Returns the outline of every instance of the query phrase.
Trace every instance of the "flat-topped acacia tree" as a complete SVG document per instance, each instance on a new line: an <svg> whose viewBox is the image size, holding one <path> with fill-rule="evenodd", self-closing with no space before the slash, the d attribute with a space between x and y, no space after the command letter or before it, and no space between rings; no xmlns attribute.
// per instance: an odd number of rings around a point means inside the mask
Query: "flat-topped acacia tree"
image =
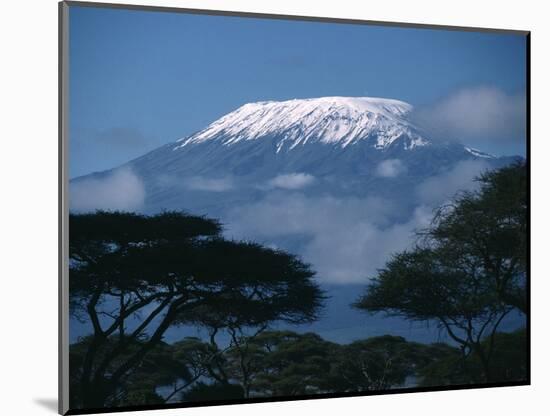
<svg viewBox="0 0 550 416"><path fill-rule="evenodd" d="M524 162L518 163L482 174L477 180L480 186L477 190L460 193L452 202L438 210L431 225L425 230L419 232L419 243L411 249L394 255L372 280L365 293L355 304L357 308L371 312L383 312L415 321L436 321L462 349L465 358L471 354L479 360L482 370L482 381L495 381L491 363L496 333L504 317L513 309L527 314L527 216L528 212L527 195L527 169Z"/></svg>
<svg viewBox="0 0 550 416"><path fill-rule="evenodd" d="M97 211L92 214L70 214L70 296L71 312L74 317L90 322L92 331L78 369L71 369L74 393L72 407L96 408L116 405L125 381L152 350L162 342L165 332L171 327L199 319L202 312L211 316L222 314L241 325L263 328L275 321L302 323L315 321L324 296L314 280L314 271L295 256L280 250L273 250L251 242L228 241L221 237L221 226L217 221L176 212L167 212L150 216L131 213Z"/></svg>

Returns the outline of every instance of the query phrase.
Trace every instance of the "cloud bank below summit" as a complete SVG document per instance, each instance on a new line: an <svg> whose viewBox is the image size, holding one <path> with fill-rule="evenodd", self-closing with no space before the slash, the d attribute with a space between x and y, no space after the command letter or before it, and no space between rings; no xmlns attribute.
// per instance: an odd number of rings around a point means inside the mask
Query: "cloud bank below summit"
<svg viewBox="0 0 550 416"><path fill-rule="evenodd" d="M372 196L364 198L348 197L338 197L333 195L311 196L300 190L277 190L267 193L258 201L236 207L230 210L226 217L226 234L232 238L254 240L286 249L300 247L297 251L305 261L313 265L321 281L334 284L364 283L382 267L392 254L410 247L415 241L414 231L428 226L432 218L434 208L450 200L457 191L466 189L473 190L477 185L473 179L489 166L485 161L468 160L457 163L453 168L419 183L414 190L416 196L415 207L403 221L395 223L394 218L401 215L400 201Z"/></svg>
<svg viewBox="0 0 550 416"><path fill-rule="evenodd" d="M404 218L400 201L374 195L363 198L326 194L308 194L307 187L319 180L312 175L300 173L278 175L267 181L256 185L238 183L235 178L224 179L191 178L183 182L183 186L206 192L218 193L252 186L261 191L256 200L227 208L222 220L226 227L226 235L231 238L257 241L264 244L289 250L301 256L303 260L311 264L322 282L334 284L364 283L382 267L392 254L410 247L415 241L414 231L426 227L432 218L434 208L450 200L458 190L473 189L477 186L473 180L478 174L488 168L489 164L483 160L464 160L438 175L419 182L414 189L414 207ZM146 195L142 181L129 169L119 169L100 179L91 178L71 183L71 212L87 212L99 209L108 210L139 211L143 208ZM405 171L400 160L390 159L380 163L377 175L387 178L394 178ZM395 221L395 217L402 217L401 221Z"/></svg>

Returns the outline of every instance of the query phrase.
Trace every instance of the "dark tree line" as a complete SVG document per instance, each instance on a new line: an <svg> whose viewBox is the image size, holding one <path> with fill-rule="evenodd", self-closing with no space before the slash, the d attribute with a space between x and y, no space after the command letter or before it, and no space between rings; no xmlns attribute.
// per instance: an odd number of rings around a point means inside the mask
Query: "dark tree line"
<svg viewBox="0 0 550 416"><path fill-rule="evenodd" d="M334 393L379 391L408 386L435 386L483 382L484 375L478 361L470 357L464 363L460 349L444 343L424 344L406 341L403 337L385 335L357 341L344 345L327 341L313 333L300 334L292 331L273 331L267 330L240 341L239 346L231 343L222 349L213 348L209 341L190 337L172 344L161 343L149 354L125 382L124 394L119 397L118 405L158 404L175 402L225 400L261 397L295 396ZM495 353L491 368L500 381L522 381L526 376L525 330L509 334L498 333L495 338L494 349ZM85 339L72 346L73 362L78 363L87 349L89 340ZM246 352L242 351L242 345L247 345Z"/></svg>

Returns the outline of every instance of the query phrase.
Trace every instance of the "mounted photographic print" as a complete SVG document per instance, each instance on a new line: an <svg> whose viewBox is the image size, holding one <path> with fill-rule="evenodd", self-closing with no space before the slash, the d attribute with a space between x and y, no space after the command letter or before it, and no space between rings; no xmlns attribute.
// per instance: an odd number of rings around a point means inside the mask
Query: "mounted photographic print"
<svg viewBox="0 0 550 416"><path fill-rule="evenodd" d="M73 414L503 386L529 385L529 32L74 2L61 2L60 7L60 276L60 413Z"/></svg>

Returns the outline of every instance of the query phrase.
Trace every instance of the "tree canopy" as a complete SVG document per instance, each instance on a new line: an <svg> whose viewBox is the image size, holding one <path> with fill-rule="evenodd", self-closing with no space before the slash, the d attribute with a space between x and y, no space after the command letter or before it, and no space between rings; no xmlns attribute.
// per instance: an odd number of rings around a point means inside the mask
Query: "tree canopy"
<svg viewBox="0 0 550 416"><path fill-rule="evenodd" d="M121 386L142 363L146 356L161 342L166 331L173 326L215 319L218 326L263 326L274 321L301 323L314 320L322 304L323 294L314 280L314 272L296 257L283 251L269 249L255 243L225 240L221 235L221 227L217 221L176 212L167 212L151 216L129 213L99 211L92 214L70 214L70 289L71 311L75 317L91 323L92 333L79 372L79 392L74 399L79 407L91 408L117 404Z"/></svg>
<svg viewBox="0 0 550 416"><path fill-rule="evenodd" d="M477 178L480 188L474 191L460 193L454 201L440 209L434 219L433 225L424 234L428 244L450 252L454 252L456 257L465 262L478 273L482 273L487 281L491 281L495 291L502 301L526 314L527 244L528 209L527 192L527 168L524 162L519 162L500 169L486 172Z"/></svg>
<svg viewBox="0 0 550 416"><path fill-rule="evenodd" d="M436 321L445 329L455 343L460 344L465 360L471 353L479 359L487 381L494 380L490 363L494 347L494 338L501 321L513 309L526 313L527 266L527 199L526 166L522 162L493 171L484 173L478 178L479 188L474 191L460 193L451 203L442 207L437 211L431 226L418 232L419 240L415 247L394 255L372 280L363 296L355 303L355 307L370 312L384 312L417 321Z"/></svg>

